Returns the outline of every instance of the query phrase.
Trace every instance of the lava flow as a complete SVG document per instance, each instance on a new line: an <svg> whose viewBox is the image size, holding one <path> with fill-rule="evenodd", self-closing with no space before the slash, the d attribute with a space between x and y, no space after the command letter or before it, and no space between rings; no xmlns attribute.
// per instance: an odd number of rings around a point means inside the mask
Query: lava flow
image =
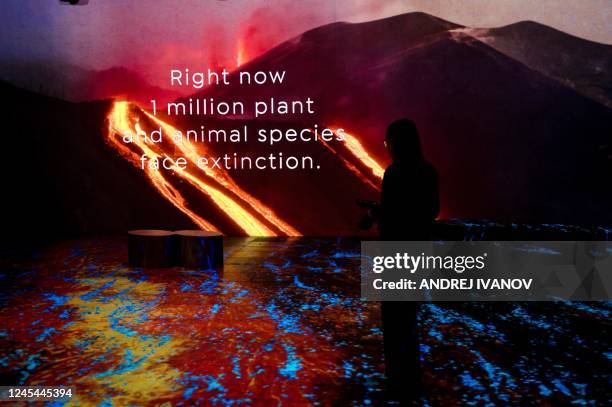
<svg viewBox="0 0 612 407"><path fill-rule="evenodd" d="M186 181L208 197L231 219L248 235L257 236L274 236L282 234L294 236L300 236L299 232L275 215L273 211L262 204L237 186L233 180L226 174L210 171L203 174L193 173L187 169L182 170L176 167L173 173ZM122 139L125 135L141 134L140 115L144 112L126 102L115 102L108 117L109 123L108 143L113 147L124 157L134 165L140 168L140 157L143 153L152 158L160 158L164 153L161 143L152 144L146 143L141 137L133 137L133 142L129 144L124 143ZM152 169L146 166L145 172L151 183L162 195L203 229L218 231L219 229L199 216L191 209L183 196L172 185L160 169ZM171 151L178 148L186 154L188 159L193 159L195 152L193 146L174 144L167 150ZM159 125L165 126L166 131L172 131L173 127L152 116L144 114L143 118L152 119ZM250 208L245 208L239 201L246 203ZM137 147L140 151L133 151Z"/></svg>
<svg viewBox="0 0 612 407"><path fill-rule="evenodd" d="M230 191L245 203L249 205L252 209L271 223L284 234L290 236L299 236L301 235L297 230L277 216L271 209L239 187L226 171L208 167L202 170L205 174L215 180L223 187ZM196 163L201 155L191 143L174 143L175 147L179 149L191 162ZM166 134L175 134L177 129L145 111L144 114L162 128Z"/></svg>
<svg viewBox="0 0 612 407"><path fill-rule="evenodd" d="M340 159L346 168L352 172L363 182L369 185L376 190L380 191L380 182L384 174L384 169L365 149L359 140L354 136L343 130L344 143L342 144L347 151L349 157L345 157L338 149L333 147L327 142L323 140L319 140L324 146ZM364 172L364 167L368 169L368 173Z"/></svg>
<svg viewBox="0 0 612 407"><path fill-rule="evenodd" d="M115 102L109 117L109 129L108 140L113 147L118 150L122 156L135 165L138 165L139 156L118 138L112 137L116 134L122 135L131 132L129 121L129 104L126 102ZM189 217L195 223L203 229L214 231L220 231L216 227L196 214L187 207L186 201L182 196L169 182L160 171L151 169L147 167L145 173L154 187L170 202ZM143 152L153 157L159 156L151 150L144 142L138 145Z"/></svg>
<svg viewBox="0 0 612 407"><path fill-rule="evenodd" d="M179 152L192 165L180 170L175 162L170 170L160 169L145 165L143 169L150 182L161 195L192 220L199 228L215 231L221 230L197 213L174 183L177 178L185 181L214 204L248 236L301 236L300 232L282 219L270 208L241 188L224 169L208 167L201 169L196 164L202 155L211 153L206 146L195 146L189 142L176 142L173 137L166 137L162 143L152 143L139 136L146 133L142 127L161 128L164 134L175 135L178 129L128 102L118 100L113 105L108 117L109 127L107 142L125 158L135 166L141 168L141 157L144 153L150 159L161 159ZM344 165L362 181L375 189L379 189L378 185L384 171L375 159L370 156L356 137L345 132L345 141L339 149L323 142L324 146L340 159ZM130 136L131 144L123 141L124 136Z"/></svg>
<svg viewBox="0 0 612 407"><path fill-rule="evenodd" d="M369 154L365 149L358 139L354 136L344 131L345 143L346 148L359 160L367 167L371 170L374 176L381 180L384 174L384 170L380 164L373 158Z"/></svg>

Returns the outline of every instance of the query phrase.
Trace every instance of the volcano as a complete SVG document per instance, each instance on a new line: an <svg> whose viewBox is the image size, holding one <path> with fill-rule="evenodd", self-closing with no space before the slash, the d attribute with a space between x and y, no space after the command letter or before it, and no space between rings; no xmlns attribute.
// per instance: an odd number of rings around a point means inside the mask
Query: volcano
<svg viewBox="0 0 612 407"><path fill-rule="evenodd" d="M550 77L495 49L466 32L465 27L422 13L410 13L381 20L357 24L337 23L314 29L280 45L240 69L247 72L286 70L284 86L257 86L255 92L240 86L213 87L198 93L197 97L213 97L217 100L236 99L249 102L268 97L303 99L310 96L314 99L319 113L312 120L320 123L337 125L356 135L379 162L387 163L382 142L386 125L401 117L412 117L421 132L425 152L439 171L443 215L448 217L500 219L504 221L610 223L612 214L606 209L612 201L611 192L601 187L601 178L610 173L609 149L612 130L612 110ZM592 53L593 43L568 36L561 36L559 42L571 41L567 48L578 55ZM568 51L560 46L540 49L548 55ZM539 30L525 30L525 39L539 36ZM290 187L280 180L275 184L279 191ZM612 47L598 44L596 48L610 52Z"/></svg>
<svg viewBox="0 0 612 407"><path fill-rule="evenodd" d="M503 27L488 29L468 29L459 30L483 42L497 50L521 62L532 69L541 73L607 106L612 108L612 46L584 40L532 21L524 21Z"/></svg>
<svg viewBox="0 0 612 407"><path fill-rule="evenodd" d="M239 69L248 72L286 70L283 86L218 86L199 91L194 97L244 101L246 106L265 98L314 99L317 113L307 117L254 117L251 111L242 117L201 119L197 117L156 118L128 102L103 101L72 103L1 85L14 102L7 116L9 136L10 164L15 170L8 188L15 195L9 230L42 227L65 234L122 233L128 228L154 228L179 229L197 226L218 229L226 234L277 235L353 235L361 212L354 199L377 199L382 168L388 163L382 142L386 126L396 118L412 117L421 132L425 153L439 171L443 217L473 218L515 222L612 224L612 191L603 185L610 175L610 136L612 132L612 110L601 101L500 47L495 47L467 28L420 12L360 24L336 23L314 29L277 46ZM345 143L280 144L274 147L251 142L194 147L200 152L203 148L220 155L278 152L314 156L321 167L315 171L204 171L184 173L141 171L134 159L137 150L126 150L113 142L126 127L136 127L169 126L180 129L199 128L201 124L218 128L239 128L245 125L285 129L318 125L344 129L349 136ZM571 52L594 49L592 43L572 37ZM176 152L176 145L165 145L152 153ZM525 41L539 31L524 30ZM564 51L559 47L545 50L550 55ZM610 50L610 46L598 44L597 49Z"/></svg>

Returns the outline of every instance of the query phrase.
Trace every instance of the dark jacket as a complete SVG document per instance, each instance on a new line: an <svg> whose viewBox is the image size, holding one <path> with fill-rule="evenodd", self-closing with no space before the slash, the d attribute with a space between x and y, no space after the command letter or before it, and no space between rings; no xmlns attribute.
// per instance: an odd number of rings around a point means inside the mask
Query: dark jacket
<svg viewBox="0 0 612 407"><path fill-rule="evenodd" d="M384 240L430 240L433 224L439 212L439 202L437 173L433 166L427 161L422 160L411 163L403 163L395 162L386 169L382 182L381 203L379 218L380 237Z"/></svg>

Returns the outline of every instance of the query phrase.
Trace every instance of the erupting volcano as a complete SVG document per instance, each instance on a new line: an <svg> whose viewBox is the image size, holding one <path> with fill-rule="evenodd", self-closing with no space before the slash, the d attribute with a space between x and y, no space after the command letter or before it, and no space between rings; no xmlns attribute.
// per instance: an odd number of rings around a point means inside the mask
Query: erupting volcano
<svg viewBox="0 0 612 407"><path fill-rule="evenodd" d="M261 236L274 236L278 234L293 236L301 236L297 230L282 220L269 208L241 189L226 172L211 169L198 174L188 169L176 169L165 176L161 170L145 167L147 177L161 194L202 228L215 231L219 229L195 213L175 187L173 187L170 180L175 176L185 180L201 193L207 196L231 219L247 234ZM133 138L135 146L141 152L135 152L120 141L123 135L143 133L142 126L146 123L160 125L168 135L176 131L168 124L126 102L115 102L109 117L109 133L108 140L120 153L134 164L139 166L141 154L147 154L150 158L171 154L178 149L192 161L198 161L198 153L193 145L182 143L173 143L169 146L149 143L138 137Z"/></svg>
<svg viewBox="0 0 612 407"><path fill-rule="evenodd" d="M196 212L180 191L181 186L175 183L185 181L203 197L209 199L247 235L260 236L301 236L300 232L282 219L269 207L240 187L225 170L211 167L201 168L195 166L202 154L210 153L210 147L185 141L177 142L171 137L164 137L163 142L153 143L140 136L159 126L167 136L177 133L176 128L136 106L124 101L116 101L113 105L108 117L109 127L107 141L123 157L134 165L143 169L149 182L155 187L160 194L201 228L214 231L221 229ZM321 139L324 146L340 158L344 165L365 183L377 188L371 177L381 179L383 170L381 166L368 154L355 136L345 133L345 152L339 152ZM171 168L160 168L142 164L143 157L154 159L171 158L178 151L192 164L187 168L181 168L174 162ZM373 172L370 176L353 161L357 161ZM129 137L130 143L124 143L124 137ZM353 157L344 157L347 153Z"/></svg>
<svg viewBox="0 0 612 407"><path fill-rule="evenodd" d="M128 228L180 229L194 226L231 235L276 236L355 235L361 212L354 199L377 200L387 158L382 141L388 123L405 116L416 121L425 154L439 172L442 217L541 223L611 224L612 190L600 186L601 175L609 173L612 113L600 91L590 92L577 86L591 81L590 70L576 71L573 66L551 72L539 71L543 61L562 59L567 36L542 25L516 25L521 41L527 43L535 31L560 46L548 49L544 59L519 54L517 46L483 37L481 33L419 12L360 24L336 23L310 30L263 53L238 40L236 59L240 68L229 74L230 85L199 88L185 98L243 102L246 111L237 115L180 116L152 115L132 102L100 101L76 104L3 85L14 104L6 113L12 133L7 151L31 151L32 142L40 147L28 166L9 154L9 166L21 169L9 188L33 205L18 205L10 210L17 215L12 230L44 227L68 235L123 232ZM292 129L329 128L337 136L343 128L343 141L281 142L273 146L255 142L175 142L170 136L161 143L147 143L137 136L132 143L123 143L123 136L161 129L168 135L178 130L199 129L204 125L208 129L278 129L285 134ZM193 166L201 156L265 156L281 151L287 156L313 157L320 170L246 170ZM315 114L278 116L249 110L256 100L314 100ZM612 47L572 38L571 49L590 61L612 61ZM235 86L235 74L273 71L287 72L282 84ZM143 154L150 159L183 156L188 163L187 169L140 167ZM48 196L44 209L33 204ZM50 175L44 181L39 177L44 171Z"/></svg>

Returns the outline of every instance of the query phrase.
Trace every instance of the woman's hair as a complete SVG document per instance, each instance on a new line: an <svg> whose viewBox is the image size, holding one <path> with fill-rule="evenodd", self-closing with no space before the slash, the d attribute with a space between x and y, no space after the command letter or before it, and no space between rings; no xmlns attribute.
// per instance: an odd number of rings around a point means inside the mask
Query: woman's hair
<svg viewBox="0 0 612 407"><path fill-rule="evenodd" d="M387 144L391 155L394 160L422 160L423 158L422 150L418 131L414 122L409 119L405 118L394 121L388 126L385 138Z"/></svg>

